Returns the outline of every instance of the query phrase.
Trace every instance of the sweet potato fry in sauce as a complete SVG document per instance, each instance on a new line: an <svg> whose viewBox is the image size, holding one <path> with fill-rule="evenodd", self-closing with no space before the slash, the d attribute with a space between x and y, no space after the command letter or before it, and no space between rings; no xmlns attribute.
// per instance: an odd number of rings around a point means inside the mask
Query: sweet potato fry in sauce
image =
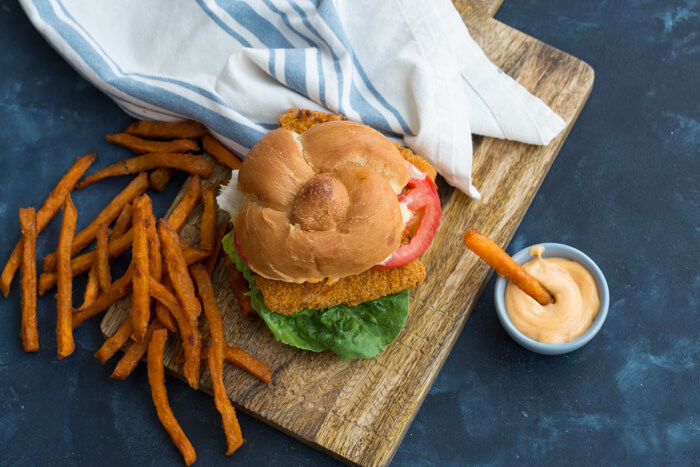
<svg viewBox="0 0 700 467"><path fill-rule="evenodd" d="M134 200L133 215L134 236L132 250L132 256L135 267L133 281L133 293L131 305L131 313L132 325L135 339L139 341L144 339L150 318L150 307L149 280L150 273L148 239L148 220L151 209L151 200L146 194Z"/></svg>
<svg viewBox="0 0 700 467"><path fill-rule="evenodd" d="M199 145L195 139L177 139L169 141L156 141L144 139L138 137L127 133L118 133L120 134L107 135L106 140L111 143L123 146L129 149L136 154L142 154L159 152L166 153L181 153L194 151L195 152L199 151Z"/></svg>
<svg viewBox="0 0 700 467"><path fill-rule="evenodd" d="M57 348L57 357L61 359L73 353L75 346L72 330L72 272L70 263L71 251L77 218L77 211L69 194L64 202L62 223L59 236L59 243L57 251Z"/></svg>
<svg viewBox="0 0 700 467"><path fill-rule="evenodd" d="M204 313L210 329L211 341L209 352L208 363L213 387L215 404L222 417L222 422L227 442L227 450L225 454L229 455L236 451L243 443L242 434L233 405L227 395L223 380L223 368L224 350L226 346L223 324L212 286L210 276L203 265L197 264L190 269L192 277L197 285L198 292L203 305Z"/></svg>
<svg viewBox="0 0 700 467"><path fill-rule="evenodd" d="M172 168L165 167L161 167L152 171L149 175L149 184L151 190L159 192L164 190L167 184L176 174L176 170Z"/></svg>
<svg viewBox="0 0 700 467"><path fill-rule="evenodd" d="M144 173L142 173L130 182L98 215L90 224L75 235L71 251L72 256L80 252L94 240L101 225L103 224L108 225L119 216L125 205L131 203L137 197L144 193L148 187L148 176ZM55 270L56 258L56 253L51 253L44 258L43 267L43 272L50 272Z"/></svg>
<svg viewBox="0 0 700 467"><path fill-rule="evenodd" d="M200 138L208 132L202 124L194 121L167 122L143 121L134 122L124 131L129 134L145 138L169 139L188 138Z"/></svg>
<svg viewBox="0 0 700 467"><path fill-rule="evenodd" d="M97 172L87 177L76 186L80 189L105 178L136 173L162 167L168 167L200 176L204 178L211 176L214 166L213 164L200 156L188 154L176 153L150 153L123 160Z"/></svg>
<svg viewBox="0 0 700 467"><path fill-rule="evenodd" d="M77 158L75 163L61 179L49 195L42 206L36 214L36 235L42 232L46 226L56 214L58 210L63 204L67 195L71 192L80 178L95 160L97 155L93 152L84 156ZM16 272L20 265L22 258L22 246L20 240L13 251L0 276L0 290L6 298L9 293L10 286Z"/></svg>
<svg viewBox="0 0 700 467"><path fill-rule="evenodd" d="M237 170L240 168L242 161L238 158L218 141L214 137L209 134L205 134L202 138L202 143L204 151L212 155L217 161L233 170Z"/></svg>
<svg viewBox="0 0 700 467"><path fill-rule="evenodd" d="M114 356L114 355L131 337L133 330L129 317L127 317L114 335L107 339L94 355L103 365Z"/></svg>
<svg viewBox="0 0 700 467"><path fill-rule="evenodd" d="M554 298L550 292L536 279L532 276L518 263L514 260L501 248L497 244L487 237L475 230L470 230L464 234L463 240L467 247L492 267L501 276L509 280L543 306L549 304L554 303Z"/></svg>
<svg viewBox="0 0 700 467"><path fill-rule="evenodd" d="M20 335L25 352L34 352L39 350L39 344L37 326L37 317L36 310L37 304L36 253L36 245L37 229L36 212L34 208L19 209L19 215L22 237L19 244L21 249L21 286L22 294L21 301L22 311Z"/></svg>
<svg viewBox="0 0 700 467"><path fill-rule="evenodd" d="M194 449L178 423L169 405L166 392L163 359L165 345L167 338L167 331L163 329L155 331L148 348L147 364L149 385L150 385L152 397L157 413L159 419L176 446L182 454L186 465L189 466L196 461L196 455Z"/></svg>

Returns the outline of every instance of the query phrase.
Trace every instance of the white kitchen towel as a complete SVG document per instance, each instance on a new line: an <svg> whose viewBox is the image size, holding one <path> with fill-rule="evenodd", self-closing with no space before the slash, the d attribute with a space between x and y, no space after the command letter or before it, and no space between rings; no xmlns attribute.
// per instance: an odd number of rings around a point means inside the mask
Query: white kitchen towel
<svg viewBox="0 0 700 467"><path fill-rule="evenodd" d="M471 133L546 145L566 126L562 118L491 63L471 37L450 0L19 0L33 24L77 71L109 96L128 113L137 118L170 121L186 118L200 121L234 151L244 156L256 141L276 125L278 116L290 108L303 108L341 113L394 136L428 159L449 183L478 199L480 194L471 181L472 148Z"/></svg>

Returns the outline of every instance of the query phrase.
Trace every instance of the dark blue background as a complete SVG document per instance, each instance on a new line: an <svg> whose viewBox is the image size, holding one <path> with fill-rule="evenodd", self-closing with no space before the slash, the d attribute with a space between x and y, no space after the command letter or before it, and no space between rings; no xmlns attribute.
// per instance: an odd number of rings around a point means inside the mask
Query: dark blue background
<svg viewBox="0 0 700 467"><path fill-rule="evenodd" d="M490 282L396 455L394 465L488 463L689 463L700 458L700 278L698 274L700 149L700 6L693 0L638 0L567 2L555 0L506 0L496 18L588 62L597 71L594 91L509 247L509 253L543 240L567 243L588 253L606 273L612 297L608 321L596 339L580 351L562 357L542 357L518 347L502 330L495 315ZM55 300L47 295L39 300L40 353L24 354L19 339L20 306L17 282L9 299L0 299L0 464L27 465L179 465L182 459L155 417L143 365L126 381L110 380L111 364L103 366L91 355L103 340L96 319L77 330L75 354L59 363L55 356ZM18 237L18 207L39 206L75 157L96 149L100 155L95 168L105 167L126 154L104 142L103 135L121 131L131 120L108 99L77 75L44 41L14 2L0 5L0 255L3 265ZM332 459L247 416L239 415L247 443L230 459L225 456L219 416L210 398L168 377L168 394L178 418L197 450L199 465L336 464ZM107 181L75 193L80 229L124 185L124 179ZM155 212L162 215L184 177L179 176L164 194L154 195ZM39 240L40 255L56 247L59 222L53 222Z"/></svg>

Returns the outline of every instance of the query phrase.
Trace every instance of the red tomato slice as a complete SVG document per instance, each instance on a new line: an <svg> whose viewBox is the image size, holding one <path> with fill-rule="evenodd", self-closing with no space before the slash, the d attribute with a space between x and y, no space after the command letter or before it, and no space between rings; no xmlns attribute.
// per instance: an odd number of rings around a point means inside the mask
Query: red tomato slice
<svg viewBox="0 0 700 467"><path fill-rule="evenodd" d="M417 258L428 248L439 226L442 214L441 207L436 185L428 176L421 178L412 178L399 196L399 202L404 205L416 215L420 217L420 223L408 244L402 244L388 259L373 267L381 269L388 269L404 265Z"/></svg>

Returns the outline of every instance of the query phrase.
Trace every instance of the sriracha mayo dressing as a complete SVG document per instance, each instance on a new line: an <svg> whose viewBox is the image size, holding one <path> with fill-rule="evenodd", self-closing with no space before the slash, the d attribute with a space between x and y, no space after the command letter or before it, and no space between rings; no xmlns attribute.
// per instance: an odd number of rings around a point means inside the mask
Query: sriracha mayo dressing
<svg viewBox="0 0 700 467"><path fill-rule="evenodd" d="M561 258L541 258L545 247L538 245L530 248L529 254L536 257L523 265L527 272L540 281L555 297L555 303L543 306L509 281L505 293L505 308L514 326L524 334L532 339L544 343L564 343L575 339L580 336L590 327L597 315L600 307L599 293L594 279L585 267L574 261Z"/></svg>

